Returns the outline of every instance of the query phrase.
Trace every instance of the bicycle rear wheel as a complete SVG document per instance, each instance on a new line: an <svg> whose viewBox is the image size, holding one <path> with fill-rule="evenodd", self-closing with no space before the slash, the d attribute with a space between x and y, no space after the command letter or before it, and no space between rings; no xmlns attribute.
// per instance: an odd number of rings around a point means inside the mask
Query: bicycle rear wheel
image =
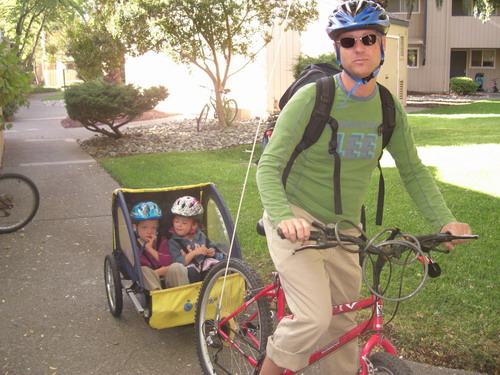
<svg viewBox="0 0 500 375"><path fill-rule="evenodd" d="M205 104L201 111L199 116L197 120L197 130L198 132L206 125L209 109L209 108L208 104Z"/></svg>
<svg viewBox="0 0 500 375"><path fill-rule="evenodd" d="M20 174L12 173L8 173L0 175L0 233L10 233L20 229L29 223L35 215L38 209L40 201L39 191L33 181L27 177Z"/></svg>
<svg viewBox="0 0 500 375"><path fill-rule="evenodd" d="M373 365L375 369L375 374L388 375L412 375L412 372L408 366L404 362L404 361L392 354L384 352L379 352L381 353L376 353L371 356L370 360Z"/></svg>
<svg viewBox="0 0 500 375"><path fill-rule="evenodd" d="M250 357L257 361L265 349L268 337L272 334L271 315L267 298L260 298L251 302L246 308L228 319L242 304L250 301L263 287L262 282L254 270L246 263L238 258L229 260L228 275L224 287L222 287L227 261L221 261L209 273L203 283L198 300L195 318L195 332L197 352L203 374L252 374L254 367L245 358Z"/></svg>

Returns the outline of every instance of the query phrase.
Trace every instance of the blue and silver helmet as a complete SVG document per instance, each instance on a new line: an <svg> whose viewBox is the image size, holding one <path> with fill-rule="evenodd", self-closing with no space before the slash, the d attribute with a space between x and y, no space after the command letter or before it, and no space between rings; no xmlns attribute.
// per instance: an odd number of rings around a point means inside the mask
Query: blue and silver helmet
<svg viewBox="0 0 500 375"><path fill-rule="evenodd" d="M373 1L368 0L351 0L343 3L334 10L329 17L328 24L326 30L330 38L334 40L343 32L361 29L368 29L375 30L384 35L387 34L390 24L389 17L384 9L378 4Z"/></svg>
<svg viewBox="0 0 500 375"><path fill-rule="evenodd" d="M145 220L160 219L162 218L162 214L161 210L157 204L153 202L142 202L135 205L130 212L130 216L133 221L140 221Z"/></svg>

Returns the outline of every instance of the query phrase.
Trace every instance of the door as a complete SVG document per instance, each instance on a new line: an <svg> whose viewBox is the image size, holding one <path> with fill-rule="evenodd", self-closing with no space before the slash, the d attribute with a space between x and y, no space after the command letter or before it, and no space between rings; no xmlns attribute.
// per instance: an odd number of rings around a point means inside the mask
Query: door
<svg viewBox="0 0 500 375"><path fill-rule="evenodd" d="M451 51L450 66L450 78L457 77L466 77L467 55L467 51Z"/></svg>

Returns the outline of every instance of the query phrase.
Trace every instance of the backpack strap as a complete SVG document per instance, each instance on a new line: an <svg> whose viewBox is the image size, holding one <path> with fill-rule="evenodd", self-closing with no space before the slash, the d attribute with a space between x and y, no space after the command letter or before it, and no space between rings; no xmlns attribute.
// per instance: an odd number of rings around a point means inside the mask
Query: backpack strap
<svg viewBox="0 0 500 375"><path fill-rule="evenodd" d="M282 181L284 186L286 186L286 181L296 158L301 152L311 146L318 140L330 118L330 111L333 104L334 90L334 82L332 77L323 77L316 81L316 99L314 108L301 140L295 148L283 172Z"/></svg>
<svg viewBox="0 0 500 375"><path fill-rule="evenodd" d="M378 197L376 217L376 225L382 225L384 203L385 189L385 183L380 162L383 153L383 149L386 148L390 140L396 124L395 115L395 104L391 92L384 86L378 83L382 106L382 114L383 116L382 123L379 127L379 135L382 135L382 151L379 157L377 166L380 172L379 182Z"/></svg>
<svg viewBox="0 0 500 375"><path fill-rule="evenodd" d="M339 126L337 121L330 116L331 109L334 101L335 91L335 84L334 79L330 76L326 76L316 80L316 100L312 113L301 140L294 150L283 172L282 179L283 186L286 186L287 179L295 160L300 153L315 143L323 133L326 123L332 128L332 136L329 147L329 152L334 156L334 191L335 213L340 215L342 212L340 189L340 156L337 151L337 131Z"/></svg>

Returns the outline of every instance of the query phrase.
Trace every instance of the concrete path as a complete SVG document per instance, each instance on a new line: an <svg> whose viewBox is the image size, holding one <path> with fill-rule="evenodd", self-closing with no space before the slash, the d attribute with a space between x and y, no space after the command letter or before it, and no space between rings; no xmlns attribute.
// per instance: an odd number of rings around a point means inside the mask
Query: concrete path
<svg viewBox="0 0 500 375"><path fill-rule="evenodd" d="M37 184L42 198L39 210L33 221L20 232L0 236L0 284L2 288L0 303L0 374L62 375L141 374L196 374L200 372L196 357L192 326L154 331L138 316L129 300L125 298L124 313L120 319L113 318L108 311L103 282L103 257L112 251L111 222L111 193L118 185L95 161L79 148L75 139L93 136L85 129L63 129L58 122L67 115L64 108L44 106L39 95L31 99L30 109L23 108L16 116L13 129L5 132L6 144L2 172L17 172L27 175ZM416 375L430 374L441 375L473 375L474 373L409 363Z"/></svg>
<svg viewBox="0 0 500 375"><path fill-rule="evenodd" d="M2 172L18 172L29 176L38 186L41 196L40 208L34 220L19 232L0 236L0 284L2 288L0 302L0 373L20 375L137 374L191 374L199 372L195 354L193 327L186 327L163 330L152 330L137 313L126 296L122 319L114 319L108 311L103 279L103 263L105 255L112 251L111 212L111 192L119 186L91 157L79 148L76 139L91 136L90 132L84 129L63 129L58 122L67 115L64 108L44 106L38 96L32 100L29 109L24 108L14 117L13 129L5 132L6 142Z"/></svg>

